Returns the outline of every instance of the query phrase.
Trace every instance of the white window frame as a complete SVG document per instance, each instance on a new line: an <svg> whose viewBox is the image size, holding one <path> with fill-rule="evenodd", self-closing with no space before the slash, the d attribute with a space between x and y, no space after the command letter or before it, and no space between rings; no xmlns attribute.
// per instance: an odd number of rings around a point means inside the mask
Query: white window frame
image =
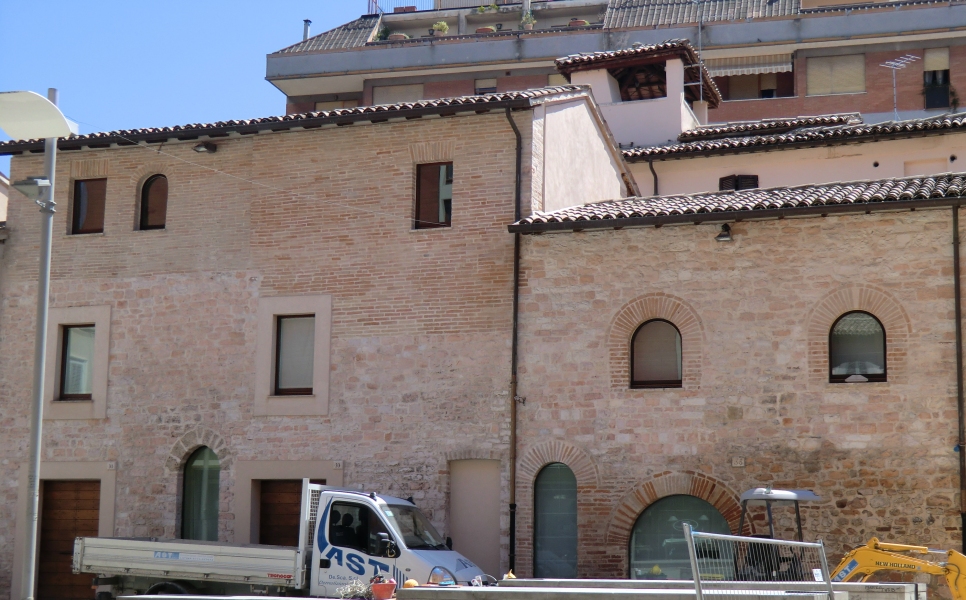
<svg viewBox="0 0 966 600"><path fill-rule="evenodd" d="M257 313L254 416L323 416L328 414L332 300L330 295L308 295L259 298ZM313 395L274 396L276 329L279 315L315 315L314 361L313 366Z"/></svg>
<svg viewBox="0 0 966 600"><path fill-rule="evenodd" d="M110 345L111 305L53 308L49 310L44 388L44 420L81 420L106 418L106 407ZM60 401L63 337L65 326L93 324L95 329L91 400L82 400Z"/></svg>

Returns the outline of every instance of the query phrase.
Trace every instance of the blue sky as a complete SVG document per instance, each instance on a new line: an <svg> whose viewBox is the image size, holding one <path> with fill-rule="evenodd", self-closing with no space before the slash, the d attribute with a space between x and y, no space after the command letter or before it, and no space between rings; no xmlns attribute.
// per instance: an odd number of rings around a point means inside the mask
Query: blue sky
<svg viewBox="0 0 966 600"><path fill-rule="evenodd" d="M367 0L0 0L0 90L31 90L46 95L47 87L59 88L61 111L80 124L81 133L257 117L284 113L284 95L265 80L265 55L301 40L303 18L312 19L312 33L319 33L365 13ZM0 157L0 172L9 173L9 157ZM0 132L0 140L9 139Z"/></svg>

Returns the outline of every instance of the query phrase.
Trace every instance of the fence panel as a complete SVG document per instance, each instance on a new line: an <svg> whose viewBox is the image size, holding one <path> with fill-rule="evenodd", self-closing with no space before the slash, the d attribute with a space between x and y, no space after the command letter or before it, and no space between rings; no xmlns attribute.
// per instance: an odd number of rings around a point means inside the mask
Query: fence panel
<svg viewBox="0 0 966 600"><path fill-rule="evenodd" d="M781 584L795 582L795 591L828 594L828 600L834 600L824 547L822 543L793 542L760 538L713 534L694 531L685 523L684 528L697 600L747 600L748 595L761 595L764 587L782 590Z"/></svg>

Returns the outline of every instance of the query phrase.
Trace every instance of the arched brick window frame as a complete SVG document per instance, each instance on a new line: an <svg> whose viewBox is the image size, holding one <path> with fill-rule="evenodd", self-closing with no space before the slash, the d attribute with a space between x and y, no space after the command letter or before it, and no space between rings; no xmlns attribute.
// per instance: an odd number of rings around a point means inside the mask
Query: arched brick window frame
<svg viewBox="0 0 966 600"><path fill-rule="evenodd" d="M184 468L188 460L200 447L207 446L217 455L222 476L219 489L220 493L219 506L232 505L232 492L234 455L226 441L220 434L204 426L197 426L184 433L174 444L169 453L164 465L175 490L176 508L174 528L175 536L179 536L182 529L183 488ZM219 540L232 539L234 520L227 517L235 507L230 506L228 513L219 514Z"/></svg>
<svg viewBox="0 0 966 600"><path fill-rule="evenodd" d="M638 518L649 505L662 498L675 495L689 495L697 497L710 503L724 516L733 534L737 534L740 517L739 495L722 482L706 475L690 471L682 472L667 471L658 474L640 483L623 496L611 514L604 542L607 553L611 555L608 562L619 564L621 573L627 573L628 549L633 528ZM750 533L749 525L745 524L745 535Z"/></svg>
<svg viewBox="0 0 966 600"><path fill-rule="evenodd" d="M610 326L607 341L611 385L612 389L630 389L631 364L631 345L633 336L640 326L649 320L665 320L674 325L680 333L682 350L682 388L693 389L700 386L702 351L704 336L703 324L694 308L681 298L666 293L653 293L638 297L624 305L615 316ZM647 393L647 389L634 390Z"/></svg>
<svg viewBox="0 0 966 600"><path fill-rule="evenodd" d="M584 450L572 444L559 440L551 440L531 447L521 454L517 468L517 522L516 575L530 577L533 569L533 545L534 487L537 476L544 467L552 463L563 463L572 470L577 481L577 499L578 547L600 541L585 539L592 528L594 510L592 505L595 493L600 484L598 468L591 456ZM579 553L577 568L579 577L589 577L593 566L586 553Z"/></svg>
<svg viewBox="0 0 966 600"><path fill-rule="evenodd" d="M900 302L893 294L879 287L867 284L843 286L825 295L810 312L807 318L807 328L809 383L814 384L829 384L829 334L834 323L846 313L860 311L873 315L885 329L886 343L886 359L889 383L901 382L905 380L911 330L911 320Z"/></svg>

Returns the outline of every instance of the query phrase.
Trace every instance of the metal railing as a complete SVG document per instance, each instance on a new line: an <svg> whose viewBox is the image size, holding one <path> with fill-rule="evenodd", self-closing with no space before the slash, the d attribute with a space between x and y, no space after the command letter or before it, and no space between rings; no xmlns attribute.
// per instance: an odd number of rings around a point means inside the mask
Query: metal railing
<svg viewBox="0 0 966 600"><path fill-rule="evenodd" d="M498 6L522 4L522 0L368 0L368 14L424 11L469 8L477 8L481 6L489 6L494 4ZM532 2L540 2L561 1L563 0L532 0Z"/></svg>
<svg viewBox="0 0 966 600"><path fill-rule="evenodd" d="M799 542L696 532L685 522L684 528L697 600L705 600L705 596L711 596L715 600L748 600L748 595L770 595L762 589L761 583L770 583L780 590L783 583L796 582L795 592L811 592L835 600L824 547L821 541L815 543Z"/></svg>

